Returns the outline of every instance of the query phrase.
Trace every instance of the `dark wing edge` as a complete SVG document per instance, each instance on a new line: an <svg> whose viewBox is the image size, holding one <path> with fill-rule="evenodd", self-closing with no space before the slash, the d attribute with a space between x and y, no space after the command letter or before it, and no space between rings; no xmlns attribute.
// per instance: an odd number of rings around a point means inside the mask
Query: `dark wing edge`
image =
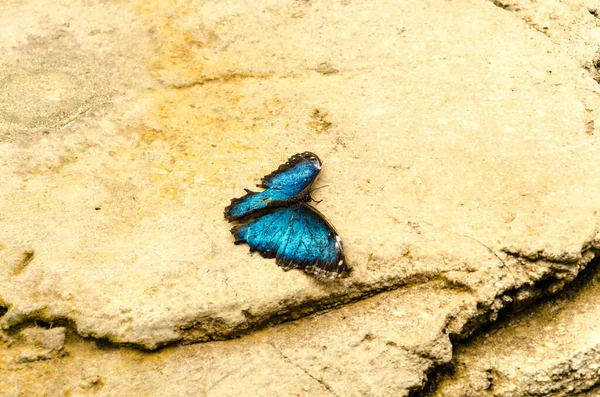
<svg viewBox="0 0 600 397"><path fill-rule="evenodd" d="M325 218L321 213L309 205L301 204L296 209L300 211L307 211L311 217L315 217L326 226L330 233L328 240L326 245L319 247L319 254L317 259L303 259L296 257L289 257L279 254L280 249L270 250L264 250L252 245L248 240L248 236L242 234L247 231L248 223L234 226L231 231L235 239L234 243L237 245L245 243L249 245L250 252L258 252L263 258L276 258L276 264L285 271L293 269L300 269L312 276L318 281L328 283L347 276L350 270L347 266L341 241L335 229ZM333 250L333 259L329 259L331 255L323 255L327 250ZM290 210L290 208L282 210L283 211ZM257 222L256 220L250 222L250 223ZM288 244L289 240L284 243Z"/></svg>
<svg viewBox="0 0 600 397"><path fill-rule="evenodd" d="M224 210L224 216L227 221L231 222L240 220L246 217L251 214L237 215L233 215L233 210L235 206L241 203L249 197L257 193L253 192L245 188L246 193L243 197L235 198L231 199L230 205L226 206Z"/></svg>
<svg viewBox="0 0 600 397"><path fill-rule="evenodd" d="M310 264L304 267L305 272L314 276L318 280L324 282L332 282L339 278L343 278L347 275L348 271L342 246L338 235L336 233L335 259L331 262L317 261L316 263Z"/></svg>
<svg viewBox="0 0 600 397"><path fill-rule="evenodd" d="M335 253L333 261L327 261L319 260L314 263L305 264L304 269L305 272L312 275L318 280L324 282L332 282L339 278L346 278L351 269L347 266L342 244L341 240L337 231L321 212L309 205L303 204L301 207L313 213L313 215L320 219L333 233L334 241L332 241Z"/></svg>
<svg viewBox="0 0 600 397"><path fill-rule="evenodd" d="M311 161L316 160L318 164L317 174L319 172L322 166L322 162L318 156L312 152L306 151L307 152L298 153L289 158L286 162L278 167L278 169L265 176L261 179L261 183L257 185L258 187L267 188L269 187L269 183L272 179L280 174L285 172L289 170L300 163L304 161Z"/></svg>

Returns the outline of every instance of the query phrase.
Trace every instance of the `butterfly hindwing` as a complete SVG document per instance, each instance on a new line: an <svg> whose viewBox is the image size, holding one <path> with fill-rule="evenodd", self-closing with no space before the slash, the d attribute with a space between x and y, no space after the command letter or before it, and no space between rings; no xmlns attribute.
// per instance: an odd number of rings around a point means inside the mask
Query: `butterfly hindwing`
<svg viewBox="0 0 600 397"><path fill-rule="evenodd" d="M239 198L232 199L230 205L225 208L224 217L230 221L241 220L260 213L268 208L280 207L292 203L301 201L307 195L312 184L317 177L321 168L321 161L314 153L304 152L293 156L275 171L263 177L259 186L267 189L261 192L253 192L246 190L247 194Z"/></svg>
<svg viewBox="0 0 600 397"><path fill-rule="evenodd" d="M279 209L243 225L235 226L232 230L236 244L247 242L251 251L257 251L265 258L276 258L276 263L285 270L299 268L323 281L333 281L346 270L343 251L339 237L331 225L313 208L305 204L297 204L290 207Z"/></svg>
<svg viewBox="0 0 600 397"><path fill-rule="evenodd" d="M263 216L246 224L236 226L230 230L235 238L235 244L246 242L250 245L250 252L259 251L264 258L275 258L284 237L288 232L288 227L293 213L290 208L285 208Z"/></svg>

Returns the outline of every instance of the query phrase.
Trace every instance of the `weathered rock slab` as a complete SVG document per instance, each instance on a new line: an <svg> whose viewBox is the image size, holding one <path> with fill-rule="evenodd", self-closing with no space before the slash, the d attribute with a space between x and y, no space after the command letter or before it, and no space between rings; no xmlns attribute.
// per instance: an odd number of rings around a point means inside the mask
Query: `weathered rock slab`
<svg viewBox="0 0 600 397"><path fill-rule="evenodd" d="M85 51L86 56L69 58L68 66L82 71L86 85L107 87L106 101L61 128L62 116L49 129L3 112L7 134L2 143L4 188L0 199L2 258L0 296L8 311L1 321L5 329L35 318L72 321L79 333L152 348L177 341L214 339L235 335L275 317L285 319L421 279L443 277L474 292L484 307L490 308L498 295L550 278L568 282L595 254L597 197L600 189L597 140L584 133L586 115L579 90L594 83L548 40L502 10L486 2L449 3L432 1L409 3L382 2L375 9L370 2L263 3L241 13L242 3L202 3L181 7L110 5L84 2L56 14L36 3L12 4L3 17L15 32L28 26L12 15L33 8L42 38L33 41L25 34L3 39L10 62L3 69L15 79L29 79L9 72L37 51L40 39L55 51L68 51L44 28L61 26L69 40L69 51ZM321 208L343 237L353 276L337 285L324 286L297 272L282 273L270 260L248 255L246 247L233 247L221 211L228 201L295 152L309 148L325 160ZM56 78L54 82L68 91L51 99L77 113L87 100ZM6 84L4 96L21 97L18 86ZM94 58L124 61L92 66L83 61ZM126 25L140 41L140 48L121 32ZM98 33L105 32L106 46L92 45ZM111 19L97 19L98 13L110 13Z"/></svg>
<svg viewBox="0 0 600 397"><path fill-rule="evenodd" d="M471 299L467 292L459 293L435 282L382 294L337 310L308 317L234 340L168 348L154 353L145 353L125 348L100 349L92 342L72 337L62 357L48 362L27 363L4 358L20 350L20 346L0 351L0 373L0 388L7 396L48 394L53 395L97 393L106 396L131 395L191 395L224 396L249 395L269 396L280 395L322 396L405 395L424 386L426 379L425 373L433 365L449 361L453 350L445 328L457 317L456 299L461 298L465 304ZM44 386L43 390L30 386L33 381Z"/></svg>
<svg viewBox="0 0 600 397"><path fill-rule="evenodd" d="M600 325L597 320L600 315L600 286L599 267L596 263L593 272L587 271L577 283L583 286L571 288L564 294L520 315L512 316L497 327L478 336L468 343L457 348L453 361L454 375L442 377L433 396L515 396L520 395L567 396L590 389L600 383Z"/></svg>
<svg viewBox="0 0 600 397"><path fill-rule="evenodd" d="M597 254L600 186L599 143L590 126L590 110L598 101L598 85L564 46L508 12L487 1L307 1L133 2L30 2L5 2L0 8L0 82L0 323L8 340L37 321L72 329L81 336L153 350L164 345L226 339L392 289L400 299L361 315L361 303L231 341L163 350L153 355L125 350L97 351L79 340L58 370L43 361L7 363L6 391L23 394L33 378L44 377L54 393L102 391L110 396L180 384L182 396L202 383L214 395L232 394L231 385L268 394L348 394L347 384L359 395L404 395L423 386L428 370L451 359L449 335L464 337L494 317L509 301L525 304L567 285ZM324 199L319 208L338 229L353 273L335 284L320 284L299 271L283 272L271 261L249 253L246 246L233 246L222 208L294 153L314 150L325 162L315 199ZM118 362L128 362L124 376L111 369ZM159 364L166 368L161 375L141 370ZM100 359L82 366L84 356Z"/></svg>

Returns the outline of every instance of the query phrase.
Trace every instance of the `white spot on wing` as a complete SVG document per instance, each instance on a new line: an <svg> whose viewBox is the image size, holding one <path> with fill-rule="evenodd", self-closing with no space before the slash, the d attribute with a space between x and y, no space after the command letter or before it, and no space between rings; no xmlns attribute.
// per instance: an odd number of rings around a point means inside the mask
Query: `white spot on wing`
<svg viewBox="0 0 600 397"><path fill-rule="evenodd" d="M336 249L341 250L341 241L339 237L339 236L336 235L335 238L336 242L335 240L335 245Z"/></svg>

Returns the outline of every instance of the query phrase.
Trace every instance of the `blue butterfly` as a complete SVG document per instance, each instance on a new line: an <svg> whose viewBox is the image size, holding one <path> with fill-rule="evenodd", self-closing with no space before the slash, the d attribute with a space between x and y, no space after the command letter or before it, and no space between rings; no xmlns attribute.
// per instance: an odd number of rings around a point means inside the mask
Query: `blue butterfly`
<svg viewBox="0 0 600 397"><path fill-rule="evenodd" d="M293 156L275 171L263 177L259 186L267 189L261 192L255 192L245 189L246 195L231 200L231 204L225 208L224 214L227 221L244 221L251 219L248 223L238 225L230 229L235 238L235 244L248 243L251 252L258 251L264 258L276 258L276 264L286 270L301 269L322 281L332 281L345 272L346 268L341 240L334 229L319 212L307 203L311 201L310 190L322 167L320 159L312 152L304 152Z"/></svg>

